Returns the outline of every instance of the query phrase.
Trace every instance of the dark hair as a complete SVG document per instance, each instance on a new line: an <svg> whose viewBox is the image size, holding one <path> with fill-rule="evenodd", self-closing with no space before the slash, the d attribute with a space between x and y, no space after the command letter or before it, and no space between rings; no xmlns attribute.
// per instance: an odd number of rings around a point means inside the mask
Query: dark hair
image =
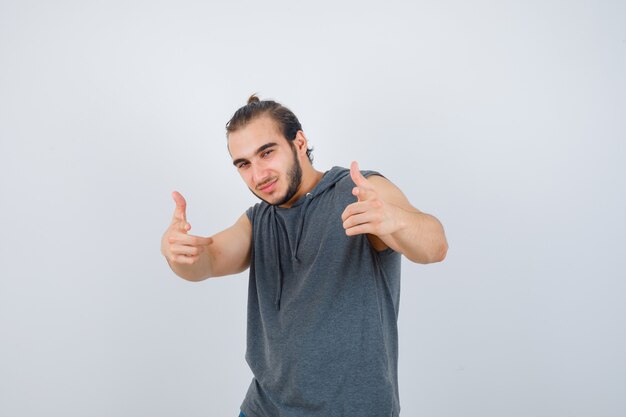
<svg viewBox="0 0 626 417"><path fill-rule="evenodd" d="M276 122L284 137L291 143L295 139L298 131L302 130L302 126L293 112L279 103L271 100L261 100L254 94L249 97L246 105L238 109L226 124L226 133L227 137L231 133L244 127L256 118L266 115ZM307 148L307 156L310 161L313 162L312 152L313 148Z"/></svg>

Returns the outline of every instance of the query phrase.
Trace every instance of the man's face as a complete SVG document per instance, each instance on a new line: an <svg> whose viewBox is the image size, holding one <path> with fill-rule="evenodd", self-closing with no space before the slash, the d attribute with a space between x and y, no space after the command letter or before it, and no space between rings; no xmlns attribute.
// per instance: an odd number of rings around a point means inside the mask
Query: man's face
<svg viewBox="0 0 626 417"><path fill-rule="evenodd" d="M243 128L229 134L228 147L235 166L248 187L256 196L270 204L279 206L288 203L292 203L301 183L302 171L295 146L286 139L280 131L273 120L266 116L262 116L250 122Z"/></svg>

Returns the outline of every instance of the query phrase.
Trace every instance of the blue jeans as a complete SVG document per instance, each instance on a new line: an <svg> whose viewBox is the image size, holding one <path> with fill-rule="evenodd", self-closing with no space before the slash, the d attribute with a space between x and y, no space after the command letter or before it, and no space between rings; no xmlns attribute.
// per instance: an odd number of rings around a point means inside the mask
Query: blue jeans
<svg viewBox="0 0 626 417"><path fill-rule="evenodd" d="M239 417L247 417L242 413L244 412L240 412L240 413Z"/></svg>

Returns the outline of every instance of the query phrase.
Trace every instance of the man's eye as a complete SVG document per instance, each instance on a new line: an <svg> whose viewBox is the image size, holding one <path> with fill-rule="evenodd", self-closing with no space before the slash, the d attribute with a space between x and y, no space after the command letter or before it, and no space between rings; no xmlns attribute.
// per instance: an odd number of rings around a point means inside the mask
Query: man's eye
<svg viewBox="0 0 626 417"><path fill-rule="evenodd" d="M238 168L240 169L245 167L249 164L246 162L240 162L242 163L238 164Z"/></svg>
<svg viewBox="0 0 626 417"><path fill-rule="evenodd" d="M267 156L274 151L272 150L268 150L262 153L262 157L266 157Z"/></svg>

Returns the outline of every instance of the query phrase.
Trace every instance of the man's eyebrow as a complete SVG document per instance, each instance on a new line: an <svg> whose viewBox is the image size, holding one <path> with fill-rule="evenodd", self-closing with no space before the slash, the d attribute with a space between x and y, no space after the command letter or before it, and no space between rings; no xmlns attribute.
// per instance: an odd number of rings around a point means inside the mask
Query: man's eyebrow
<svg viewBox="0 0 626 417"><path fill-rule="evenodd" d="M258 154L267 149L274 146L277 146L277 143L273 142L271 142L265 144L261 146L256 150L255 154ZM244 158L239 158L233 161L233 165L236 166L242 162L248 162L248 160Z"/></svg>

